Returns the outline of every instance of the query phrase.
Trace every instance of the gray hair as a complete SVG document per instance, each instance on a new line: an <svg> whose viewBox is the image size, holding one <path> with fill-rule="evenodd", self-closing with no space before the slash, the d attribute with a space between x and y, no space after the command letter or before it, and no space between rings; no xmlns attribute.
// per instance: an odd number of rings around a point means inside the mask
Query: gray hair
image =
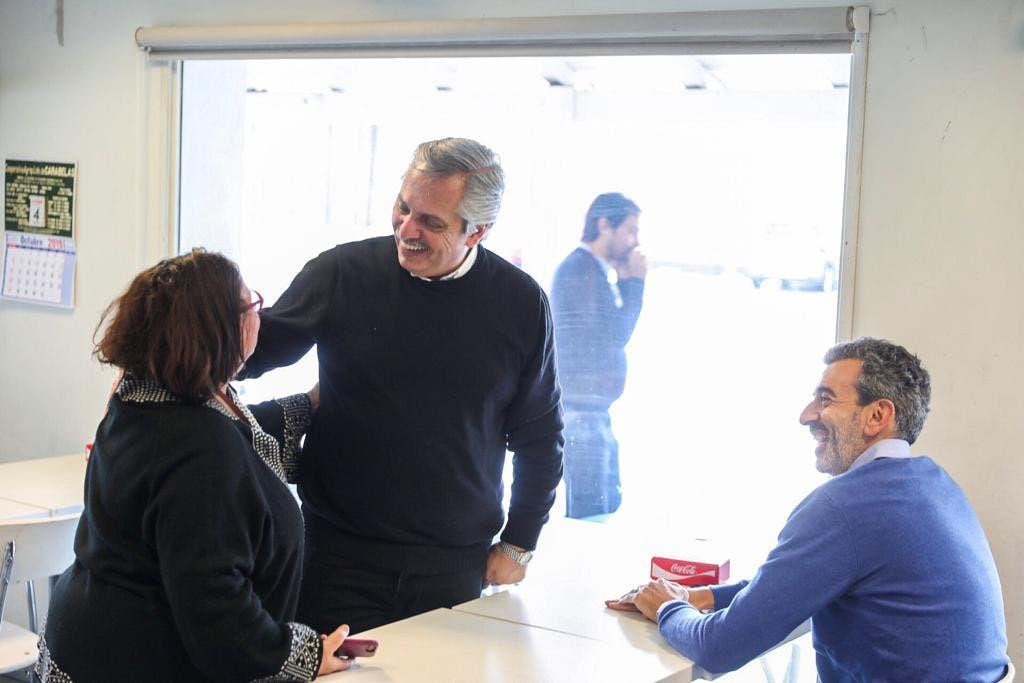
<svg viewBox="0 0 1024 683"><path fill-rule="evenodd" d="M466 180L464 195L456 211L467 223L467 228L471 233L477 230L476 225L491 225L497 220L504 188L504 174L497 156L492 150L476 141L464 138L445 138L422 143L416 148L410 169L444 177L461 174Z"/></svg>
<svg viewBox="0 0 1024 683"><path fill-rule="evenodd" d="M828 364L847 359L857 359L863 361L856 385L859 404L863 406L878 399L888 399L894 404L896 425L901 437L910 443L914 443L923 427L929 408L931 390L929 375L917 357L902 346L880 339L862 337L852 341L838 344L825 353L824 361Z"/></svg>

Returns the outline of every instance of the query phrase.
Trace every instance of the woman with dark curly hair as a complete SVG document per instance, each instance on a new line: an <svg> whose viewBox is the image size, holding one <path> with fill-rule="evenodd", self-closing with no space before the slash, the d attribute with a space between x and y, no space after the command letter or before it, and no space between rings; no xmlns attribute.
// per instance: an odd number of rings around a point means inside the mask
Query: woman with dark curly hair
<svg viewBox="0 0 1024 683"><path fill-rule="evenodd" d="M144 270L105 311L96 332L104 331L93 352L100 361L123 370L96 435L86 474L84 510L75 539L76 562L59 578L52 596L36 671L44 681L86 683L115 681L305 681L349 666L334 654L349 631L344 625L329 635L319 635L304 624L292 623L299 591L303 538L302 516L285 482L296 474L299 441L318 402L318 389L247 408L229 384L255 347L263 298L246 287L235 264L220 254L196 250Z"/></svg>

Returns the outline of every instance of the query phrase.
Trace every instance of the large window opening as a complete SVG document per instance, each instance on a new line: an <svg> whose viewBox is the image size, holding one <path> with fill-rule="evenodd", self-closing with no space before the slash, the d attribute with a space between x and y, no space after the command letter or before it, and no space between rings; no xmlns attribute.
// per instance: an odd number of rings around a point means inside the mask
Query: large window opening
<svg viewBox="0 0 1024 683"><path fill-rule="evenodd" d="M508 186L501 214L484 246L530 273L549 292L556 267L580 242L586 208L598 193L621 192L639 205L639 241L648 261L644 306L626 352L628 368L624 393L609 409L621 466L622 506L603 522L671 529L675 535L713 537L736 549L733 566L753 568L763 559L793 506L823 479L813 468L813 442L796 420L820 374L822 353L835 339L843 213L850 54L187 61L183 69L179 251L200 245L236 259L247 282L273 303L306 261L334 244L390 233L390 210L416 143L444 136L473 137L499 152ZM248 401L307 390L317 379L315 348L302 361L241 385ZM565 513L564 487L551 514Z"/></svg>
<svg viewBox="0 0 1024 683"><path fill-rule="evenodd" d="M236 259L248 283L272 303L309 258L338 243L390 233L391 206L416 143L448 135L476 138L500 154L508 178L504 206L485 246L523 269L548 290L557 265L580 243L585 210L598 193L620 192L640 205L639 238L649 264L643 310L626 350L628 368L624 393L610 408L612 428L619 445L623 499L610 524L647 525L721 539L745 555L734 564L753 568L766 555L791 508L823 479L813 468L813 443L796 419L820 373L822 352L834 341L842 229L850 54L226 61L187 61L183 73L179 249L202 245ZM307 389L316 381L315 350L297 364L242 385L252 401ZM551 514L564 515L564 491Z"/></svg>

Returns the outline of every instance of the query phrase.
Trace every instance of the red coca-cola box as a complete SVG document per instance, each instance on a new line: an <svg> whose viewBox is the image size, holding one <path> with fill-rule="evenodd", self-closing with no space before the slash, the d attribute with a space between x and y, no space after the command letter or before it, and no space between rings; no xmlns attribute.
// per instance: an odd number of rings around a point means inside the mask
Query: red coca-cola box
<svg viewBox="0 0 1024 683"><path fill-rule="evenodd" d="M729 579L729 561L717 562L708 562L706 557L701 561L673 557L653 556L651 562L651 579L655 580L661 578L686 586L719 585Z"/></svg>

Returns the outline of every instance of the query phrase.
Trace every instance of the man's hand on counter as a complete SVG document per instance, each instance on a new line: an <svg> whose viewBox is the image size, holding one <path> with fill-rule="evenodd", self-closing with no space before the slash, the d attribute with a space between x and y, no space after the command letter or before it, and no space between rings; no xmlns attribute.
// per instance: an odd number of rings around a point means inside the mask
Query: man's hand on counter
<svg viewBox="0 0 1024 683"><path fill-rule="evenodd" d="M657 613L660 606L666 602L681 600L687 601L699 610L713 609L713 596L709 588L687 588L664 579L659 579L632 589L616 600L608 600L604 603L609 609L627 611L638 611L652 621L657 621Z"/></svg>
<svg viewBox="0 0 1024 683"><path fill-rule="evenodd" d="M517 583L524 579L526 572L526 566L518 562L500 549L499 544L495 544L490 550L487 561L485 573L485 585L497 585Z"/></svg>

